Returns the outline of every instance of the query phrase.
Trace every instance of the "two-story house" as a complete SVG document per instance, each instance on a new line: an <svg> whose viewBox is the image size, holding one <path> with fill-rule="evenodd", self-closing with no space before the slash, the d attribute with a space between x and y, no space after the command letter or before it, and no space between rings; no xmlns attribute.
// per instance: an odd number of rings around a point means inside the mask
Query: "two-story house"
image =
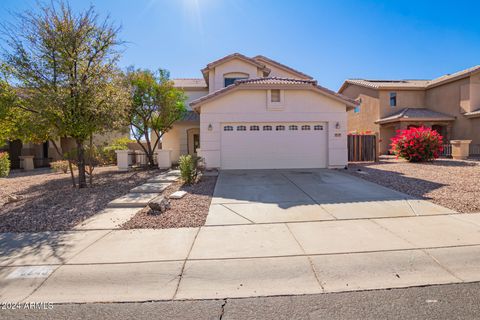
<svg viewBox="0 0 480 320"><path fill-rule="evenodd" d="M352 79L346 80L337 92L341 94L357 100L357 107L348 111L348 132L358 132L371 131L379 134L380 153L384 154L388 152L391 138L396 134L396 130L403 129L413 126L425 126L436 130L444 137L445 141L457 139L472 140L472 144L480 144L480 65L468 69L431 80L378 80Z"/></svg>
<svg viewBox="0 0 480 320"><path fill-rule="evenodd" d="M347 110L355 107L355 101L318 85L312 77L263 56L249 57L236 53L210 63L201 70L203 78L195 79L174 79L175 85L184 90L188 97L189 111L184 119L178 122L162 137L162 149L171 150L172 159L175 163L181 154L199 154L204 160L207 167L224 169L307 168L342 167L347 164Z"/></svg>

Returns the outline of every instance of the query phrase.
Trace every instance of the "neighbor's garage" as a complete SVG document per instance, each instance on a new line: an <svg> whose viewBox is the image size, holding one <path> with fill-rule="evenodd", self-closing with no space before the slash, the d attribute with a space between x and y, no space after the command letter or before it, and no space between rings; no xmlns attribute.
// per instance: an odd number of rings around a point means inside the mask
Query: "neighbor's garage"
<svg viewBox="0 0 480 320"><path fill-rule="evenodd" d="M296 123L224 123L221 127L221 169L274 169L297 168L325 168L327 164L327 124L322 122L300 122Z"/></svg>

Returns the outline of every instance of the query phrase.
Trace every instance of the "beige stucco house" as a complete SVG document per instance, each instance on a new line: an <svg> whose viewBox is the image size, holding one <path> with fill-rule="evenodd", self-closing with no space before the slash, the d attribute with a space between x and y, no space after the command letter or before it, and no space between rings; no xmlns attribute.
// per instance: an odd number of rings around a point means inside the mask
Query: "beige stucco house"
<svg viewBox="0 0 480 320"><path fill-rule="evenodd" d="M186 117L174 125L173 129L163 135L161 148L171 150L172 159L175 163L181 154L199 154L204 160L207 168L236 169L255 169L344 167L347 163L347 110L355 107L355 101L318 85L316 80L303 73L263 56L249 57L236 53L210 63L201 70L203 78L195 79L174 79L175 85L184 90L188 97L189 112Z"/></svg>
<svg viewBox="0 0 480 320"><path fill-rule="evenodd" d="M337 92L356 100L358 104L356 108L348 110L348 132L355 132L371 131L379 134L380 146L380 153L388 153L390 141L398 129L404 129L410 126L426 126L435 129L448 140L472 140L472 146L480 145L480 65L471 68L430 80L378 80L352 79L346 80Z"/></svg>

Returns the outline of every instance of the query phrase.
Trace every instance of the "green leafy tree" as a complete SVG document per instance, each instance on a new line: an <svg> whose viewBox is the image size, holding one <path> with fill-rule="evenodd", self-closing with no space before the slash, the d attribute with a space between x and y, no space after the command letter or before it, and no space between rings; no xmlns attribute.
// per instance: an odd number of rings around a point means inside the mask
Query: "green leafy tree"
<svg viewBox="0 0 480 320"><path fill-rule="evenodd" d="M93 135L120 128L129 108L130 98L129 86L117 65L120 54L121 41L117 38L119 29L111 24L108 19L100 20L93 7L79 13L74 13L67 2L59 1L47 6L39 6L38 10L16 14L14 22L10 24L2 23L2 34L6 45L3 54L4 70L8 76L3 81L4 91L0 109L0 122L10 124L1 130L0 138L17 139L28 141L54 140L60 138L73 138L76 143L76 162L78 169L78 184L80 188L86 187L85 158L85 146Z"/></svg>
<svg viewBox="0 0 480 320"><path fill-rule="evenodd" d="M129 116L129 121L132 128L132 132L134 137L146 154L150 166L154 166L154 153L162 136L171 129L174 123L182 118L186 111L185 103L186 97L183 91L174 87L173 83L169 78L169 72L161 69L157 72L130 68L127 74L132 89L132 93L131 97L132 101ZM146 143L141 143L144 138Z"/></svg>

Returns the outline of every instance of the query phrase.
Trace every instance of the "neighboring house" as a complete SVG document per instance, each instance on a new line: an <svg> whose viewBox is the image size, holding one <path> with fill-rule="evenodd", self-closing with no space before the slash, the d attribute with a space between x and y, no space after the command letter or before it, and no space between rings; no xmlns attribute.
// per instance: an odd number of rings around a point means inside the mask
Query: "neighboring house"
<svg viewBox="0 0 480 320"><path fill-rule="evenodd" d="M164 134L162 141L162 148L172 150L172 159L175 163L181 154L199 154L204 160L207 168L237 169L320 168L344 167L347 163L347 109L355 107L355 101L320 86L310 76L263 56L249 57L235 53L208 64L202 71L203 79L174 79L175 85L185 91L188 97L189 111L186 117L174 125L172 130Z"/></svg>
<svg viewBox="0 0 480 320"><path fill-rule="evenodd" d="M425 126L436 130L448 140L461 139L472 140L472 144L480 145L480 65L465 70L431 80L378 80L352 79L346 80L339 90L338 93L357 100L358 104L356 108L348 111L348 132L359 132L370 131L378 133L380 142L380 153L385 154L389 149L390 139L396 134L396 130L403 129L413 126Z"/></svg>

